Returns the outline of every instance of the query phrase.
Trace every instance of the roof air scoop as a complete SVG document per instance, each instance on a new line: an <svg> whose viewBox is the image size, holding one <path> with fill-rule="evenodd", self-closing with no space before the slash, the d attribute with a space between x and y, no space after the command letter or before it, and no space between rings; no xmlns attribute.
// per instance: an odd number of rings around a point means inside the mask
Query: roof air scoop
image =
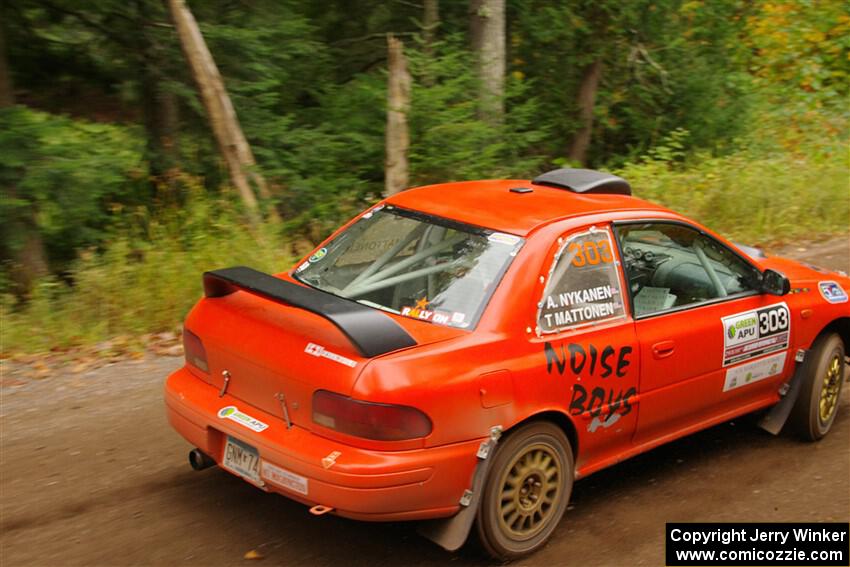
<svg viewBox="0 0 850 567"><path fill-rule="evenodd" d="M609 173L585 169L562 168L544 173L536 177L532 182L533 184L549 186L569 190L576 193L599 194L610 194L631 195L631 188L628 182L620 177Z"/></svg>

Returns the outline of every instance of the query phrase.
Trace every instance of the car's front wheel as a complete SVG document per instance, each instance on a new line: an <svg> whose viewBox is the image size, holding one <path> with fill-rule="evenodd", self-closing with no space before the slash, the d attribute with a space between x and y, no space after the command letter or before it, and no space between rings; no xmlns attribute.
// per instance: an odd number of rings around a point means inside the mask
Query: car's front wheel
<svg viewBox="0 0 850 567"><path fill-rule="evenodd" d="M827 334L817 338L807 355L802 370L802 379L801 390L789 420L790 424L804 439L815 441L824 437L829 431L837 414L844 377L845 352L843 342L837 334Z"/></svg>
<svg viewBox="0 0 850 567"><path fill-rule="evenodd" d="M570 443L560 428L548 422L532 422L510 433L499 446L485 484L476 520L479 538L486 551L495 558L502 560L514 559L533 552L543 546L557 526L567 507L574 478L574 464Z"/></svg>

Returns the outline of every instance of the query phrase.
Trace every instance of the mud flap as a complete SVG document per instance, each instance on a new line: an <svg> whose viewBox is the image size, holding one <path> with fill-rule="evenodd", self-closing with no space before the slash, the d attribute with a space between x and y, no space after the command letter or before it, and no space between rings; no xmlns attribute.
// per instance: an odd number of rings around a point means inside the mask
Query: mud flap
<svg viewBox="0 0 850 567"><path fill-rule="evenodd" d="M420 524L418 533L445 549L452 552L460 549L466 541L476 516L484 484L493 460L491 457L502 432L502 426L496 426L490 429L490 437L480 445L477 453L478 461L473 477L471 489L466 490L460 500L462 508L455 516L443 519L426 521Z"/></svg>
<svg viewBox="0 0 850 567"><path fill-rule="evenodd" d="M758 426L774 435L778 435L786 422L794 405L799 395L804 378L803 375L803 362L806 352L801 349L797 353L795 360L797 364L794 374L788 384L788 389L784 396L779 403L772 407L768 413L759 421Z"/></svg>

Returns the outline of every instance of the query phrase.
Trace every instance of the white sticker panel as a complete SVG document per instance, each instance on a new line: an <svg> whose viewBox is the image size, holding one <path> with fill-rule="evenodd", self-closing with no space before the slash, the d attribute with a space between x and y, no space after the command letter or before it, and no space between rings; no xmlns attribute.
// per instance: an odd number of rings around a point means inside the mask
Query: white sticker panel
<svg viewBox="0 0 850 567"><path fill-rule="evenodd" d="M722 318L724 341L723 366L729 366L773 352L789 348L791 321L790 311L784 302Z"/></svg>
<svg viewBox="0 0 850 567"><path fill-rule="evenodd" d="M768 357L736 366L727 370L723 390L725 392L734 389L752 384L761 380L767 378L780 374L783 370L787 355L785 351Z"/></svg>
<svg viewBox="0 0 850 567"><path fill-rule="evenodd" d="M513 246L519 242L521 238L517 236L505 233L491 233L488 237L488 241L495 243L509 245Z"/></svg>
<svg viewBox="0 0 850 567"><path fill-rule="evenodd" d="M261 475L268 482L304 495L308 495L308 479L266 461L262 461Z"/></svg>

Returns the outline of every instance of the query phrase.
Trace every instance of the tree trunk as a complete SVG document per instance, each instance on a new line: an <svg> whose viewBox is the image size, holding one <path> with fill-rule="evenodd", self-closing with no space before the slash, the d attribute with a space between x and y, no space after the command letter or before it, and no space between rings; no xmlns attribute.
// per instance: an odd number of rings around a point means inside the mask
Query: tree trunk
<svg viewBox="0 0 850 567"><path fill-rule="evenodd" d="M433 45L436 35L436 30L440 23L439 14L439 0L424 0L423 23L423 35L424 51L426 55L430 57L433 52Z"/></svg>
<svg viewBox="0 0 850 567"><path fill-rule="evenodd" d="M181 45L199 90L221 153L229 170L232 182L237 189L253 221L258 219L258 206L256 197L248 179L254 183L261 197L269 197L270 193L263 177L257 172L255 159L240 126L234 109L225 88L219 71L209 51L192 13L185 4L184 0L167 0L172 17L180 39Z"/></svg>
<svg viewBox="0 0 850 567"><path fill-rule="evenodd" d="M2 21L0 21L0 108L4 108L15 104L13 86L10 72L8 67L5 46L5 39L3 31Z"/></svg>
<svg viewBox="0 0 850 567"><path fill-rule="evenodd" d="M598 59L584 69L583 75L577 99L579 110L579 120L580 126L571 143L568 153L568 159L586 165L587 153L590 143L592 134L595 100L602 73L602 60Z"/></svg>
<svg viewBox="0 0 850 567"><path fill-rule="evenodd" d="M39 229L35 221L35 207L29 206L22 216L14 219L10 223L11 231L16 235L15 242L10 243L11 248L9 252L11 257L10 276L16 296L20 299L28 298L35 282L48 274L48 266L44 244Z"/></svg>
<svg viewBox="0 0 850 567"><path fill-rule="evenodd" d="M472 43L477 59L478 75L480 83L480 98L479 113L482 119L495 124L501 123L504 112L505 38L505 0L470 0L470 27Z"/></svg>
<svg viewBox="0 0 850 567"><path fill-rule="evenodd" d="M439 16L439 0L424 0L423 21L422 27L423 31L423 51L427 59L432 60L434 53L433 46L436 36L436 31L440 23ZM430 87L435 84L435 75L434 70L431 65L426 65L421 80L424 85Z"/></svg>
<svg viewBox="0 0 850 567"><path fill-rule="evenodd" d="M409 135L407 119L410 103L411 76L407 68L407 64L403 51L403 43L388 33L387 37L388 51L388 97L387 122L385 140L385 196L389 196L408 188L409 176L407 154L409 146Z"/></svg>
<svg viewBox="0 0 850 567"><path fill-rule="evenodd" d="M31 292L34 282L48 273L47 255L36 220L36 209L31 205L26 208L15 209L7 227L11 236L2 247L11 261L10 278L14 285L14 291L19 298L26 298ZM7 61L2 23L0 21L0 111L15 104L13 85ZM17 190L12 184L3 188L4 195L11 200L17 200Z"/></svg>
<svg viewBox="0 0 850 567"><path fill-rule="evenodd" d="M177 100L174 94L163 89L163 77L156 71L151 68L156 64L151 61L144 61L140 79L143 102L142 101L143 119L147 142L147 152L151 175L155 178L160 180L169 177L175 168L179 167L179 109Z"/></svg>
<svg viewBox="0 0 850 567"><path fill-rule="evenodd" d="M10 260L9 276L13 285L13 290L18 299L24 300L29 297L35 282L48 274L48 265L46 251L36 219L36 209L33 203L23 207L15 208L10 214L3 232L6 241L0 245L0 252ZM18 196L15 185L8 185L3 188L4 195L11 200L17 200Z"/></svg>
<svg viewBox="0 0 850 567"><path fill-rule="evenodd" d="M138 31L130 39L130 47L136 59L132 67L136 70L141 93L142 122L145 129L146 145L145 156L149 164L150 176L155 184L165 181L170 187L174 188L175 177L172 172L179 167L178 135L179 131L178 106L176 96L164 88L166 78L172 69L171 62L165 59L165 54L158 30L153 29L146 24L152 16L151 6L147 0L136 0L134 4L135 10L131 17L135 21Z"/></svg>

